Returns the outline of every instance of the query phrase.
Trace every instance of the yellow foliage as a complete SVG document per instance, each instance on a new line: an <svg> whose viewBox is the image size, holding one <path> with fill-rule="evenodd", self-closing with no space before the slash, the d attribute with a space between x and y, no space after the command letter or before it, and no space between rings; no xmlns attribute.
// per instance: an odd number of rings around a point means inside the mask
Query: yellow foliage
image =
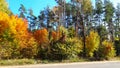
<svg viewBox="0 0 120 68"><path fill-rule="evenodd" d="M27 22L23 21L23 19L22 18L18 18L17 16L12 15L10 18L9 25L10 29L13 34L15 34L24 35L22 36L26 35L27 29L27 25L28 27Z"/></svg>
<svg viewBox="0 0 120 68"><path fill-rule="evenodd" d="M8 14L11 14L11 10L10 12L9 7L6 1L7 0L0 0L0 11L4 12Z"/></svg>
<svg viewBox="0 0 120 68"><path fill-rule="evenodd" d="M83 8L83 10L85 14L93 12L92 11L92 4L91 0L84 0L83 2L82 0L82 5L84 5Z"/></svg>
<svg viewBox="0 0 120 68"><path fill-rule="evenodd" d="M0 12L0 33L4 32L5 29L9 29L10 33L16 35L16 37L18 35L26 35L27 31L27 28L28 26L27 22L22 19L23 18L18 18L17 16L11 15L13 16L8 16L6 13ZM18 38L19 37L21 36L18 36Z"/></svg>
<svg viewBox="0 0 120 68"><path fill-rule="evenodd" d="M26 19L23 20L22 18L18 18L18 17L14 15L10 16L5 13L1 12L0 13L0 35L1 35L0 39L6 38L4 39L7 40L8 44L10 41L10 43L14 43L14 44L12 44L14 47L15 43L18 43L16 44L17 45L15 46L20 48L16 50L19 50L23 58L24 57L33 57L37 52L37 46L35 45L37 45L34 38L32 36L28 31L28 24ZM3 40L2 40L3 42L5 41ZM10 47L11 49L13 48L11 47ZM7 46L6 44L5 46Z"/></svg>
<svg viewBox="0 0 120 68"><path fill-rule="evenodd" d="M99 38L100 38L97 32L93 31L89 32L91 33L86 37L86 46L87 56L93 57L91 56L93 56L93 52L98 49L99 44L100 42Z"/></svg>
<svg viewBox="0 0 120 68"><path fill-rule="evenodd" d="M101 51L103 56L108 59L114 57L115 55L115 49L113 45L113 42L110 42L106 40L102 42L101 50L103 51Z"/></svg>
<svg viewBox="0 0 120 68"><path fill-rule="evenodd" d="M6 13L0 12L0 34L2 34L4 30L8 28L8 25L9 17Z"/></svg>

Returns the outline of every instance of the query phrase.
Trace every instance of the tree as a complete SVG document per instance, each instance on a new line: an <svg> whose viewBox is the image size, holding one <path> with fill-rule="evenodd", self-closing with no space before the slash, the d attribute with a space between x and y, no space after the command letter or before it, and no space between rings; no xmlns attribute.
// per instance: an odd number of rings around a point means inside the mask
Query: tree
<svg viewBox="0 0 120 68"><path fill-rule="evenodd" d="M28 29L28 23L26 19L23 19L13 15L9 17L9 21L10 20L8 24L9 26L10 34L13 35L13 39L15 43L14 45L13 43L14 46L19 47L18 50L20 54L19 57L17 56L19 58L33 58L37 53L37 42L36 44L35 40L29 32Z"/></svg>
<svg viewBox="0 0 120 68"><path fill-rule="evenodd" d="M91 0L83 0L82 3L82 7L83 13L87 15L87 14L91 14L92 12L92 4Z"/></svg>
<svg viewBox="0 0 120 68"><path fill-rule="evenodd" d="M91 15L92 11L92 4L90 0L72 0L70 1L74 4L72 5L75 6L77 10L74 11L77 11L75 17L76 15L76 17L75 21L76 19L75 28L76 33L78 33L78 27L79 27L81 31L81 35L83 38L83 46L84 58L86 55L86 47L85 43L86 45L85 41L86 37L85 39L86 33L86 29L85 31L86 27L85 29L85 23L87 26L89 19L90 21L89 15ZM78 22L79 22L79 23L78 24Z"/></svg>
<svg viewBox="0 0 120 68"><path fill-rule="evenodd" d="M8 7L8 5L6 1L7 0L0 0L0 11L4 12L11 15L12 13Z"/></svg>
<svg viewBox="0 0 120 68"><path fill-rule="evenodd" d="M120 21L120 3L117 4L116 13L115 11L116 14L116 18L118 19L116 19L119 23Z"/></svg>
<svg viewBox="0 0 120 68"><path fill-rule="evenodd" d="M48 7L39 13L42 13L38 16L39 20L42 24L41 25L43 24L45 28L46 27L49 34L48 33L49 37L49 41L51 37L51 31L53 30L53 26L56 26L54 25L55 19L55 15L53 11Z"/></svg>
<svg viewBox="0 0 120 68"><path fill-rule="evenodd" d="M58 6L59 10L59 25L62 25L66 27L66 23L65 19L67 18L65 16L66 12L65 14L66 6L65 8L66 0L55 0L58 4L59 8Z"/></svg>
<svg viewBox="0 0 120 68"><path fill-rule="evenodd" d="M0 20L0 36L8 27L8 23L5 23L9 21L8 15L2 12L0 12L0 17L1 15ZM3 17L4 17L4 18L3 19Z"/></svg>
<svg viewBox="0 0 120 68"><path fill-rule="evenodd" d="M80 0L71 0L72 6L72 11L73 9L72 16L72 17L74 24L76 35L77 36L78 36L78 32L79 22L81 18L79 17L81 17L80 10L81 6L80 8L81 2Z"/></svg>
<svg viewBox="0 0 120 68"><path fill-rule="evenodd" d="M109 0L105 0L105 9L104 7L105 11L104 9L105 15L105 21L107 22L108 26L108 28L110 36L110 40L114 41L112 40L114 40L113 33L114 33L113 28L113 17L114 9L113 5Z"/></svg>
<svg viewBox="0 0 120 68"><path fill-rule="evenodd" d="M48 33L47 29L43 28L44 29L36 30L34 33L34 37L38 43L40 47L41 46L43 45L43 47L46 43L47 45L49 40L48 39Z"/></svg>
<svg viewBox="0 0 120 68"><path fill-rule="evenodd" d="M40 28L40 24L38 19L34 14L32 9L26 9L24 5L22 3L19 9L18 9L20 13L19 16L20 18L27 19L29 24L28 25L28 29L31 31L35 30Z"/></svg>
<svg viewBox="0 0 120 68"><path fill-rule="evenodd" d="M92 16L93 8L91 0L82 0L81 8L81 12L83 16L84 30L85 35L90 32L88 31L90 30L92 26L91 25L91 21L93 14Z"/></svg>
<svg viewBox="0 0 120 68"><path fill-rule="evenodd" d="M101 18L103 18L101 16L103 12L103 4L101 0L94 0L96 1L95 4L96 8L95 9L95 19L96 17L99 23L99 26L102 20Z"/></svg>
<svg viewBox="0 0 120 68"><path fill-rule="evenodd" d="M41 28L44 27L46 27L44 22L45 18L45 14L43 9L40 13L40 16L39 14L38 19L40 23Z"/></svg>
<svg viewBox="0 0 120 68"><path fill-rule="evenodd" d="M108 32L105 26L101 25L100 25L96 27L98 33L100 37L100 46L102 42L107 39Z"/></svg>
<svg viewBox="0 0 120 68"><path fill-rule="evenodd" d="M118 3L117 6L115 13L116 17L116 19L115 23L116 21L115 26L115 37L119 37L120 39L120 23L119 25L120 21L120 3Z"/></svg>
<svg viewBox="0 0 120 68"><path fill-rule="evenodd" d="M19 9L20 13L19 17L24 18L26 18L25 14L27 14L26 8L25 8L23 4L22 3Z"/></svg>
<svg viewBox="0 0 120 68"><path fill-rule="evenodd" d="M86 53L87 57L93 57L95 51L97 51L99 46L100 41L99 38L100 38L97 32L93 31L89 32L91 33L86 37ZM92 39L92 40L91 41L91 39Z"/></svg>
<svg viewBox="0 0 120 68"><path fill-rule="evenodd" d="M29 20L29 30L32 31L38 29L39 29L39 25L41 25L37 22L39 22L37 18L33 13L33 10L31 9L28 10L29 12L27 16L28 22Z"/></svg>
<svg viewBox="0 0 120 68"><path fill-rule="evenodd" d="M0 57L0 59L2 55L2 58L7 58L5 59L12 58L30 58L34 57L37 53L37 45L34 38L32 36L28 31L28 24L27 20L21 18L17 18L19 17L14 15L9 16L9 15L3 12L0 12L0 50L1 50L0 54L2 54Z"/></svg>

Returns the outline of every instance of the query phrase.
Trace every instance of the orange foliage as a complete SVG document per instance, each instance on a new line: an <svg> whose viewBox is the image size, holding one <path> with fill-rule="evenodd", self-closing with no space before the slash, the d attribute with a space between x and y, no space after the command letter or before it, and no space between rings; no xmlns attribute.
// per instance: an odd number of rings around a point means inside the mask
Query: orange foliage
<svg viewBox="0 0 120 68"><path fill-rule="evenodd" d="M36 40L40 45L44 44L48 42L48 33L47 29L43 28L45 29L36 30L34 33L34 36Z"/></svg>
<svg viewBox="0 0 120 68"><path fill-rule="evenodd" d="M110 42L105 40L105 41L102 42L102 46L104 50L103 51L104 54L110 56L112 55L113 56L115 52L113 44L113 42Z"/></svg>
<svg viewBox="0 0 120 68"><path fill-rule="evenodd" d="M27 29L28 25L27 21L22 19L23 18L18 18L17 16L11 15L13 16L8 16L6 13L0 12L0 33L4 32L6 30L4 29L9 29L10 33L16 35L26 35L27 32L28 34L28 29L27 31L28 27Z"/></svg>
<svg viewBox="0 0 120 68"><path fill-rule="evenodd" d="M24 56L24 57L28 57L29 55L29 58L32 54L32 56L35 55L37 50L36 51L37 48L35 40L32 36L28 31L28 23L26 19L23 20L22 18L17 18L19 17L14 15L10 16L5 13L1 12L0 13L0 35L4 36L2 35L6 36L5 37L2 37L5 38L6 38L6 40L9 40L7 39L11 38L13 39L10 41L14 41L12 43L17 43L16 47L20 47L19 48L18 50L22 53L20 54ZM1 36L0 39L2 39L2 38ZM7 28L7 32L6 30ZM5 35L9 35L7 36ZM14 45L16 44L12 44ZM4 33L5 32L7 33ZM10 37L8 38L7 37Z"/></svg>
<svg viewBox="0 0 120 68"><path fill-rule="evenodd" d="M9 24L11 32L14 34L21 35L26 35L27 32L28 34L28 30L27 26L28 28L28 23L21 18L19 18L13 15L13 16L10 17L11 20Z"/></svg>
<svg viewBox="0 0 120 68"><path fill-rule="evenodd" d="M59 35L61 35L60 32L58 32L52 31L52 37L55 42L56 40L60 39L61 36Z"/></svg>
<svg viewBox="0 0 120 68"><path fill-rule="evenodd" d="M6 28L7 30L8 24L4 23L4 21L0 21L0 34L2 34L3 33Z"/></svg>

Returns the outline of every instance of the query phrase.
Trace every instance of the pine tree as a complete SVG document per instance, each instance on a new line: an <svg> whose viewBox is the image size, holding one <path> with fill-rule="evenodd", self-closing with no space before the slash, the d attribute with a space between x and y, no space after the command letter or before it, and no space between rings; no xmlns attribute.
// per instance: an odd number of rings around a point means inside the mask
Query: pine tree
<svg viewBox="0 0 120 68"><path fill-rule="evenodd" d="M115 30L115 37L119 37L120 39L120 3L117 4L116 12L115 13L116 17Z"/></svg>
<svg viewBox="0 0 120 68"><path fill-rule="evenodd" d="M101 0L94 0L96 1L95 4L96 8L95 9L95 17L96 15L95 19L96 17L99 23L99 25L100 25L102 21L101 17L102 19L103 8L103 4Z"/></svg>
<svg viewBox="0 0 120 68"><path fill-rule="evenodd" d="M111 2L108 0L103 1L106 3L104 3L105 5L105 9L104 7L105 11L104 10L105 14L105 20L108 25L109 34L110 36L110 40L113 41L114 39L113 32L114 34L113 27L113 19L114 7L112 3L113 2Z"/></svg>

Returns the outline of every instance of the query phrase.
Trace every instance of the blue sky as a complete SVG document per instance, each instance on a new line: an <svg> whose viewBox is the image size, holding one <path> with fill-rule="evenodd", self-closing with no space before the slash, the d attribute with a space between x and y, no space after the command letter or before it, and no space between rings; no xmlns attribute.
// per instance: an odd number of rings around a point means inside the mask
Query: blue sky
<svg viewBox="0 0 120 68"><path fill-rule="evenodd" d="M57 4L53 1L55 0L46 0L48 1L44 0L7 0L7 1L9 5L10 10L11 9L14 14L18 14L18 10L20 6L20 4L22 4L27 8L25 9L30 9L30 8L34 10L35 11L33 11L35 15L38 15L40 11L40 10L44 9L47 5L51 7L55 6Z"/></svg>
<svg viewBox="0 0 120 68"><path fill-rule="evenodd" d="M20 4L23 4L26 8L27 9L33 9L33 11L35 15L39 15L40 10L42 10L47 6L49 6L51 8L56 5L58 4L54 1L56 0L6 0L8 3L9 7L14 14L18 14L18 10L20 6ZM119 1L120 3L120 0L111 0L116 7L116 5ZM67 2L71 0L66 0ZM96 0L91 0L93 2Z"/></svg>

